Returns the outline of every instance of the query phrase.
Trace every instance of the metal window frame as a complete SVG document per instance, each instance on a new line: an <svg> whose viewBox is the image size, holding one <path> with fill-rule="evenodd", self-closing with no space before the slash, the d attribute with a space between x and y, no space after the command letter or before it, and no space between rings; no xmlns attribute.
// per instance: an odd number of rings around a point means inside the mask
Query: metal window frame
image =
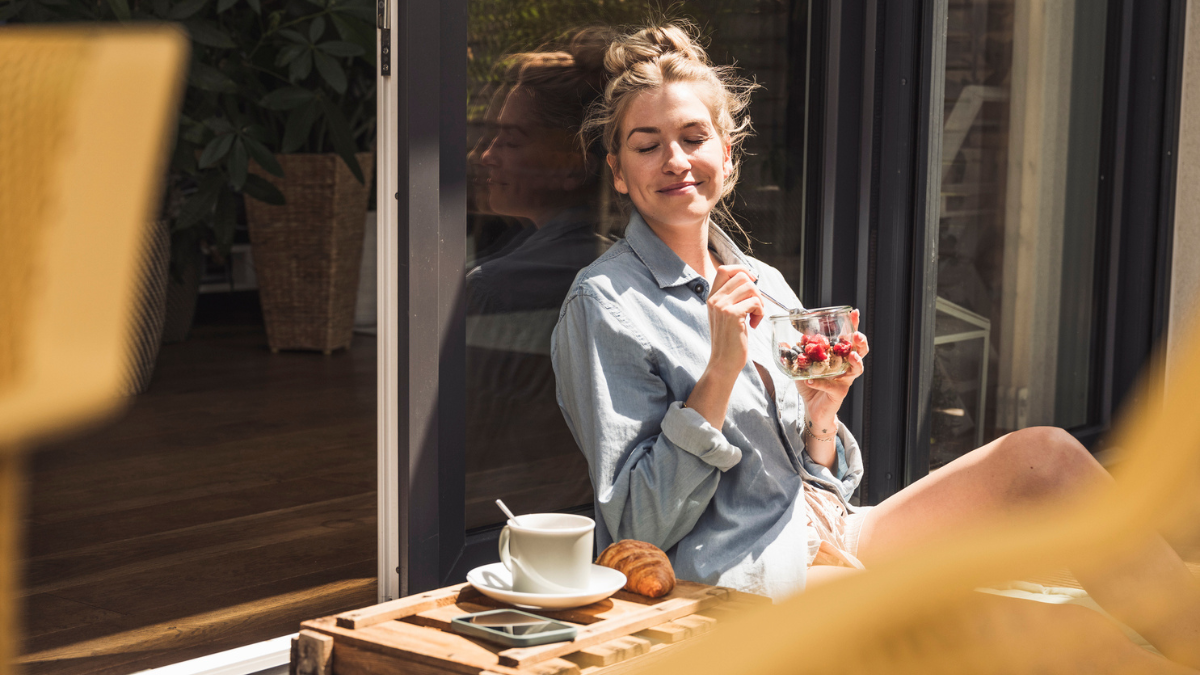
<svg viewBox="0 0 1200 675"><path fill-rule="evenodd" d="M930 414L928 402L936 295L926 286L936 284L937 240L936 206L940 164L929 160L939 154L931 142L939 139L942 94L946 0L861 0L867 14L864 36L864 68L856 72L842 67L840 75L864 91L860 145L858 192L859 240L867 239L866 274L861 249L850 254L833 246L832 265L857 267L857 300L864 305L873 349L864 390L863 446L867 456L863 503L877 503L928 472ZM1138 384L1141 371L1151 362L1167 323L1183 40L1185 0L1110 0L1105 70L1100 189L1098 193L1094 312L1096 343L1093 368L1099 388L1088 425L1068 430L1094 451L1099 450L1119 408L1145 394Z"/></svg>

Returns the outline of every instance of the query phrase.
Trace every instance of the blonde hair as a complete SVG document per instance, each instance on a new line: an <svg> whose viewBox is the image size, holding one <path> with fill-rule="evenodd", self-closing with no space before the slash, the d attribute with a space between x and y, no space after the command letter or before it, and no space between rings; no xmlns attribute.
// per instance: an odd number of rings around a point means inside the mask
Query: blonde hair
<svg viewBox="0 0 1200 675"><path fill-rule="evenodd" d="M608 48L603 62L609 78L603 97L592 105L580 131L581 142L588 146L598 137L607 154L619 157L621 125L632 100L640 93L678 82L698 85L696 93L709 108L715 128L731 145L732 171L726 176L721 198L714 210L715 220L728 230L734 230L749 240L744 230L733 218L727 202L736 185L740 171L742 141L753 131L747 111L751 93L760 86L736 75L731 67L713 65L695 34L697 29L691 23L678 20L618 36Z"/></svg>
<svg viewBox="0 0 1200 675"><path fill-rule="evenodd" d="M602 96L607 79L604 63L605 52L615 36L615 30L602 26L587 26L569 31L553 42L536 51L513 54L503 61L505 83L510 93L520 87L536 102L532 107L534 120L546 128L566 132L571 137L577 137L588 110ZM581 156L587 184L600 179L604 149L594 142L583 146Z"/></svg>

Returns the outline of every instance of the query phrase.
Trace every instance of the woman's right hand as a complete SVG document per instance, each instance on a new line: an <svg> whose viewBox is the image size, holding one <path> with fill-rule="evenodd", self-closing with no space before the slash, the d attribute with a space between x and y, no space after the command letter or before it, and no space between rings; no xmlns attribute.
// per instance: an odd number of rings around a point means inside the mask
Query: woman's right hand
<svg viewBox="0 0 1200 675"><path fill-rule="evenodd" d="M764 316L763 299L750 272L743 266L725 265L718 267L707 302L711 340L711 351L708 369L714 374L731 380L736 378L749 360L749 330L757 327Z"/></svg>

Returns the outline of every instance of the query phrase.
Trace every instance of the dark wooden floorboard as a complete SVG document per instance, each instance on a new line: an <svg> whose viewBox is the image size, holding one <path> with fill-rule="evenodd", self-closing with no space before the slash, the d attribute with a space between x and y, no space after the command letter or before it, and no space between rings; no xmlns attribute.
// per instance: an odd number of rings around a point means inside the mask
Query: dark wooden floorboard
<svg viewBox="0 0 1200 675"><path fill-rule="evenodd" d="M328 356L314 353L269 353L256 306L237 295L232 306L218 307L216 297L202 297L201 319L188 342L162 347L152 386L108 426L40 450L32 459L22 602L25 619L23 670L30 675L127 674L295 632L300 621L374 603L376 590L375 339L358 335L351 349Z"/></svg>

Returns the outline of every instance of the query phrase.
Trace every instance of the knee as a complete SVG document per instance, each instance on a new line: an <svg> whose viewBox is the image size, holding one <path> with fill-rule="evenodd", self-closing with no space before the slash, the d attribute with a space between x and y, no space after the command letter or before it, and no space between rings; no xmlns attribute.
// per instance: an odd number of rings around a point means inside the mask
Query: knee
<svg viewBox="0 0 1200 675"><path fill-rule="evenodd" d="M1013 469L1017 489L1022 493L1040 497L1065 494L1073 490L1093 484L1107 476L1105 471L1080 442L1063 429L1055 427L1032 427L1010 433L1006 445L1005 460Z"/></svg>

